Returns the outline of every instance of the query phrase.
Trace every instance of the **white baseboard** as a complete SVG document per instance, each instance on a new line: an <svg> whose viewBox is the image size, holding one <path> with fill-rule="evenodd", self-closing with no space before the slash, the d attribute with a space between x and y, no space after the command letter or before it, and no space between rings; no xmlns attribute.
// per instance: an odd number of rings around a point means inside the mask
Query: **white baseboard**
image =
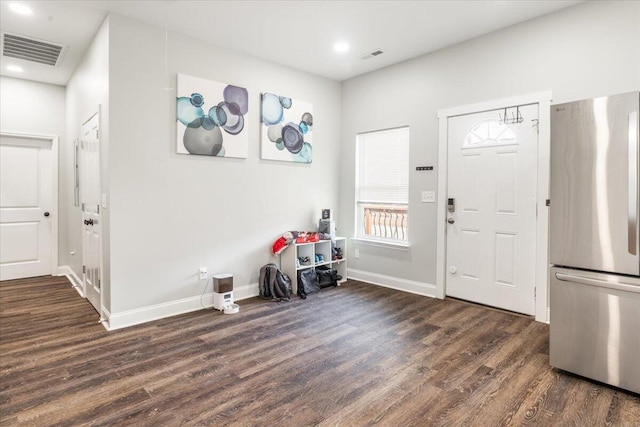
<svg viewBox="0 0 640 427"><path fill-rule="evenodd" d="M110 321L111 315L109 311L103 306L101 307L102 315L100 319L100 323L108 330L111 330L110 325Z"/></svg>
<svg viewBox="0 0 640 427"><path fill-rule="evenodd" d="M108 330L114 330L148 322L186 313L211 308L213 304L213 293L211 292L200 296L196 296L140 308L117 313L109 313L104 310L107 318L105 324ZM235 287L233 290L234 301L238 301L259 295L258 288L258 283Z"/></svg>
<svg viewBox="0 0 640 427"><path fill-rule="evenodd" d="M436 297L436 287L432 284L408 280L354 269L348 269L347 274L348 278L402 291L430 297Z"/></svg>
<svg viewBox="0 0 640 427"><path fill-rule="evenodd" d="M211 308L213 304L213 293L209 292L201 296L196 296L112 314L107 310L103 308L103 316L102 323L109 330L115 330L194 311ZM348 278L419 295L435 297L435 285L387 276L348 268ZM258 296L259 288L257 283L234 287L234 302ZM69 266L61 266L58 270L58 275L66 275L82 297L82 282Z"/></svg>
<svg viewBox="0 0 640 427"><path fill-rule="evenodd" d="M75 273L69 266L65 265L66 266L59 266L58 269L57 275L60 276L64 275L68 278L72 285L76 290L83 298L85 297L84 292L83 282Z"/></svg>

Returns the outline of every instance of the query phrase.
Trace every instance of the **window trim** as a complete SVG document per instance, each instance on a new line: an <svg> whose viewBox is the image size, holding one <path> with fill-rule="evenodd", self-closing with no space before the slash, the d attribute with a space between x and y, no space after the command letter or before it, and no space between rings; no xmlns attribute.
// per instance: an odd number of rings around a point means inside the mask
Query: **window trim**
<svg viewBox="0 0 640 427"><path fill-rule="evenodd" d="M378 247L397 250L402 251L408 251L411 247L409 240L405 242L397 240L391 241L375 240L358 237L352 237L349 239L355 243L364 245L369 246Z"/></svg>

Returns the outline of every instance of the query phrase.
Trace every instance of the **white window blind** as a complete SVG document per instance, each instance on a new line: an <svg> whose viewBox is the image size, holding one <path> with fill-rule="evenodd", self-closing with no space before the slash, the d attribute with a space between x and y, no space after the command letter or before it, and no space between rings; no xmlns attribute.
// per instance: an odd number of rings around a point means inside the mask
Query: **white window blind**
<svg viewBox="0 0 640 427"><path fill-rule="evenodd" d="M409 145L409 127L364 133L357 135L357 182L356 195L358 203L408 203Z"/></svg>

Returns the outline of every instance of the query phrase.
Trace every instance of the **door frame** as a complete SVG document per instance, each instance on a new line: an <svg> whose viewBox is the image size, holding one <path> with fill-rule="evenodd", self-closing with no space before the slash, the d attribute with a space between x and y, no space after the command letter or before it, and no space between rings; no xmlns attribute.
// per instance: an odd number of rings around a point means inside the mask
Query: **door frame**
<svg viewBox="0 0 640 427"><path fill-rule="evenodd" d="M108 321L108 315L105 314L103 286L104 282L103 278L104 270L103 264L104 260L103 255L103 230L102 225L105 205L99 196L99 206L100 232L99 278L100 284L99 309L96 309L100 317L100 322ZM98 168L97 172L98 176L98 196L102 195L102 133L101 129L102 123L102 105L98 104L97 108L90 113L87 119L83 120L80 125L80 132L78 142L82 144L82 127L96 116L98 117ZM87 295L86 282L86 276L83 271L82 280L83 297L91 304ZM78 199L82 220L83 210L81 197L81 193L79 190ZM84 242L82 245L81 256L82 265L86 266L86 261L84 257ZM82 187L82 177L79 177L79 187ZM80 155L78 159L78 165L82 156ZM107 324L102 324L108 329ZM81 227L81 232L85 231Z"/></svg>
<svg viewBox="0 0 640 427"><path fill-rule="evenodd" d="M438 110L437 115L439 126L438 153L438 182L437 217L436 242L437 246L436 263L436 283L435 294L437 298L445 299L446 291L446 200L448 185L447 179L448 169L448 119L452 117L482 112L527 104L539 104L539 116L537 160L537 193L536 197L537 209L536 221L535 300L535 321L549 323L549 317L548 242L549 211L546 205L546 201L549 197L550 149L550 109L552 97L552 91L545 91L456 107Z"/></svg>
<svg viewBox="0 0 640 427"><path fill-rule="evenodd" d="M59 163L59 156L58 152L59 146L59 137L54 135L39 134L19 132L15 132L0 130L0 135L6 137L12 137L47 141L51 143L52 192L51 197L52 209L50 210L51 236L50 244L51 258L50 274L53 276L58 276L58 213L59 211L58 206L59 202L58 197L58 183L59 175L58 171Z"/></svg>

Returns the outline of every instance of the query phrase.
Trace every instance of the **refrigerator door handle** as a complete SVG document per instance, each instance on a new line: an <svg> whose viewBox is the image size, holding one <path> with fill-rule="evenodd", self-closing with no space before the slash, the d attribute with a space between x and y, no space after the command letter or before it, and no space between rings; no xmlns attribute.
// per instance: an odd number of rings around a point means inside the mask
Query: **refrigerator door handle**
<svg viewBox="0 0 640 427"><path fill-rule="evenodd" d="M591 278L584 277L561 273L555 273L556 278L561 281L571 282L576 283L598 287L630 292L636 293L640 293L640 286L637 286L621 283L610 282L602 280Z"/></svg>
<svg viewBox="0 0 640 427"><path fill-rule="evenodd" d="M638 255L638 110L629 114L628 135L628 252L633 255Z"/></svg>

